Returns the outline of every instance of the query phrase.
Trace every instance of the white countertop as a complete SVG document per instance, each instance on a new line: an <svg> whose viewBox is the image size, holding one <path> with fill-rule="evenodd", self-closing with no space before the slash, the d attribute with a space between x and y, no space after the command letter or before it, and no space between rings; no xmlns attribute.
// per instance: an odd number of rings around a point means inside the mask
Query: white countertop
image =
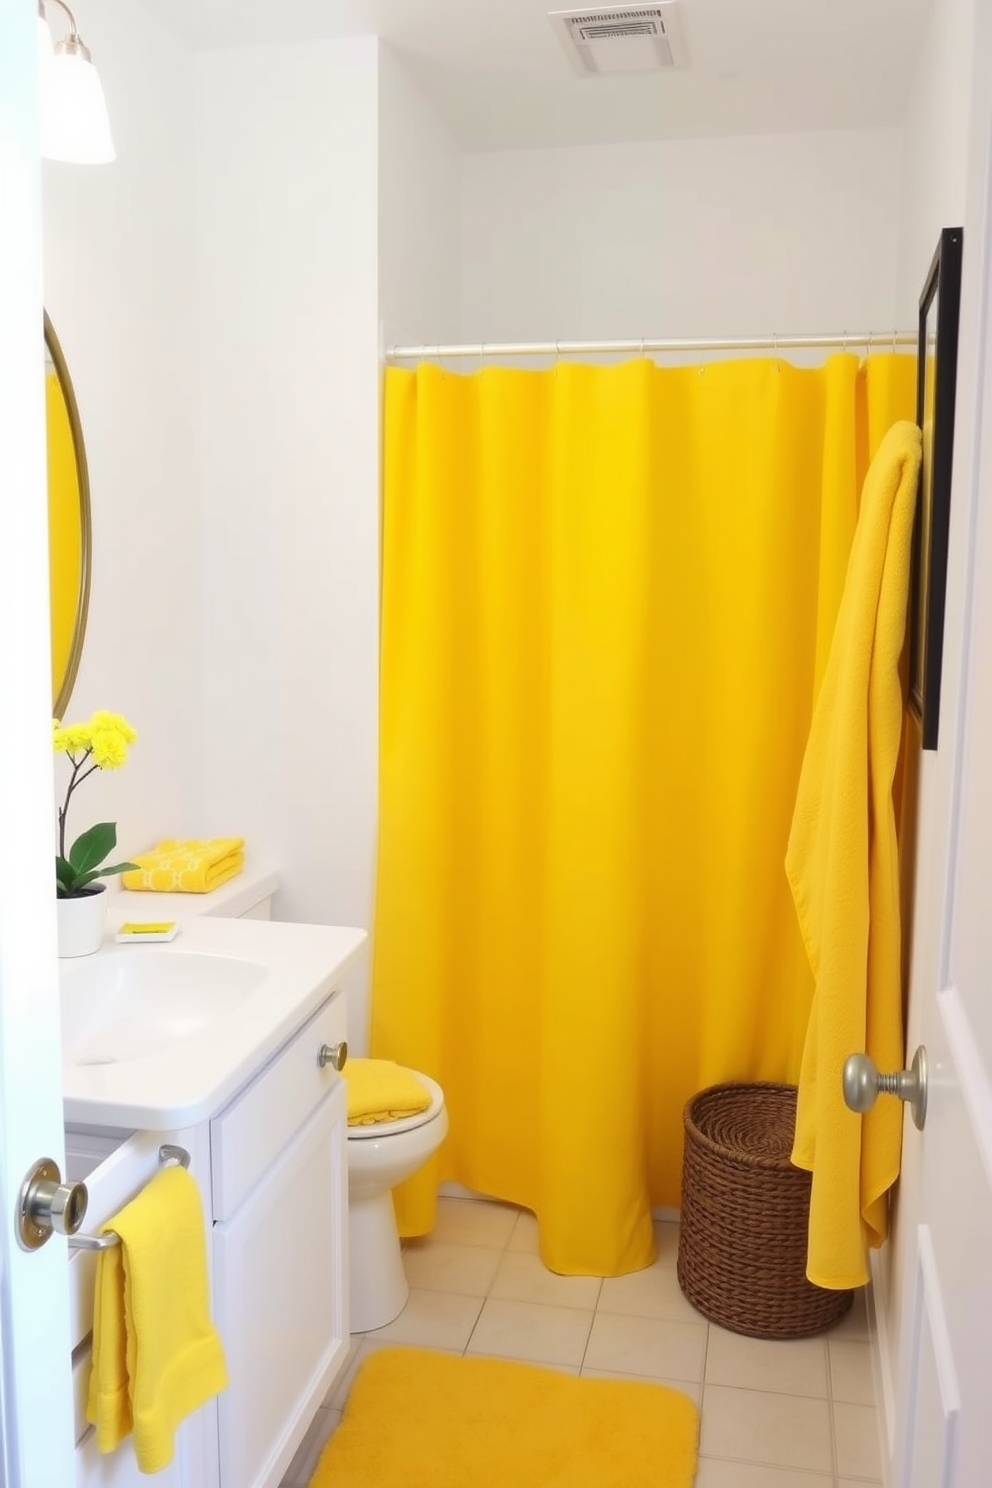
<svg viewBox="0 0 992 1488"><path fill-rule="evenodd" d="M362 929L269 921L217 918L201 913L182 920L180 932L172 942L117 946L110 935L96 955L59 962L62 1001L89 994L73 988L74 975L80 975L80 986L126 960L137 967L141 956L194 955L233 958L256 963L262 968L258 984L234 1012L144 1055L109 1063L79 1064L63 1061L64 1118L67 1123L162 1131L182 1129L213 1116L269 1059L339 985L341 977L361 958L368 938ZM86 1011L77 1004L72 1010L77 1022ZM154 895L156 902L174 896Z"/></svg>
<svg viewBox="0 0 992 1488"><path fill-rule="evenodd" d="M127 921L176 921L181 925L196 916L237 917L251 909L263 899L274 894L280 886L279 872L266 864L255 864L249 860L242 871L209 893L130 891L117 884L108 896L107 925L114 932Z"/></svg>

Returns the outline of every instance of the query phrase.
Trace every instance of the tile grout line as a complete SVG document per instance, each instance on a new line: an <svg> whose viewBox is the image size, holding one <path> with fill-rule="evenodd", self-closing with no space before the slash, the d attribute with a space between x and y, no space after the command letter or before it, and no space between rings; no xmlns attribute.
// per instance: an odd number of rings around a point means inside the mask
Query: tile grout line
<svg viewBox="0 0 992 1488"><path fill-rule="evenodd" d="M464 1346L461 1352L462 1357L468 1357L468 1349L479 1323L483 1309L488 1298L488 1293L480 1299L470 1299L473 1300L478 1300L479 1304L475 1319L470 1330Z"/></svg>
<svg viewBox="0 0 992 1488"><path fill-rule="evenodd" d="M589 1346L597 1314L602 1288L603 1278L600 1278L600 1283L595 1304L591 1310L589 1326L578 1367L578 1375L582 1377Z"/></svg>
<svg viewBox="0 0 992 1488"><path fill-rule="evenodd" d="M838 1485L840 1480L838 1455L836 1437L836 1423L834 1407L833 1386L833 1378L828 1337L824 1336L824 1344L826 1363L828 1417L831 1458L834 1488Z"/></svg>
<svg viewBox="0 0 992 1488"><path fill-rule="evenodd" d="M591 1310L589 1325L578 1366L578 1377L582 1377L589 1346L598 1310L599 1302L602 1291L603 1278L600 1277L595 1301Z"/></svg>
<svg viewBox="0 0 992 1488"><path fill-rule="evenodd" d="M770 1470L777 1473L787 1473L822 1481L826 1488L836 1488L836 1481L831 1471L805 1467L798 1468L787 1464L771 1462L753 1457L738 1457L734 1458L720 1457L708 1453L699 1455L699 1460L709 1462L735 1466L753 1467ZM881 1488L881 1486L865 1479L864 1488Z"/></svg>
<svg viewBox="0 0 992 1488"><path fill-rule="evenodd" d="M602 1300L603 1289L605 1278L600 1277L594 1305L592 1311L592 1321L590 1325L589 1334L587 1338L582 1361L580 1365L580 1376L582 1370L585 1366L585 1360L588 1350L596 1320L599 1314L600 1305Z"/></svg>
<svg viewBox="0 0 992 1488"><path fill-rule="evenodd" d="M483 1296L480 1300L476 1316L462 1352L462 1357L468 1357L468 1350L477 1328L487 1301L491 1299L493 1286L503 1260L509 1252L510 1242L519 1222L521 1210L510 1227L501 1247L497 1247L500 1251L500 1260Z"/></svg>
<svg viewBox="0 0 992 1488"><path fill-rule="evenodd" d="M828 1393L811 1393L780 1388L773 1388L756 1383L734 1383L718 1380L708 1382L714 1386L727 1391L745 1391L749 1393L775 1395L790 1401L808 1401L826 1404L830 1401ZM857 1402L838 1402L842 1404L852 1404Z"/></svg>
<svg viewBox="0 0 992 1488"><path fill-rule="evenodd" d="M702 1437L703 1411L705 1398L708 1360L711 1332L711 1323L707 1318L705 1326L705 1336L700 1384L699 1407L699 1447L701 1447Z"/></svg>

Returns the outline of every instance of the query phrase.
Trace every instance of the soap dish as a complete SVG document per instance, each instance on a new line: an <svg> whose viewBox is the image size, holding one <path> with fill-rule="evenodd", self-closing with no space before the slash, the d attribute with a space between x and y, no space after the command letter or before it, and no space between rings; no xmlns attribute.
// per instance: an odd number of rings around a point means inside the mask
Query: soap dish
<svg viewBox="0 0 992 1488"><path fill-rule="evenodd" d="M173 940L178 932L178 924L174 922L156 922L150 923L128 922L121 925L115 936L115 942L122 944L127 944L143 942L168 942Z"/></svg>

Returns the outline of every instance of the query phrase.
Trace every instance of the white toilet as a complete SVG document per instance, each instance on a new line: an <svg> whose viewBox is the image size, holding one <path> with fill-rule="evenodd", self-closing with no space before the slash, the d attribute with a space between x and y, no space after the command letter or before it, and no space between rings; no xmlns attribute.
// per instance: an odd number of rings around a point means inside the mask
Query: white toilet
<svg viewBox="0 0 992 1488"><path fill-rule="evenodd" d="M350 1331L363 1332L385 1326L403 1310L408 1294L391 1192L392 1188L412 1175L436 1150L449 1130L442 1088L426 1075L411 1071L429 1092L432 1100L426 1109L410 1117L391 1122L349 1126L347 1144L349 1212Z"/></svg>

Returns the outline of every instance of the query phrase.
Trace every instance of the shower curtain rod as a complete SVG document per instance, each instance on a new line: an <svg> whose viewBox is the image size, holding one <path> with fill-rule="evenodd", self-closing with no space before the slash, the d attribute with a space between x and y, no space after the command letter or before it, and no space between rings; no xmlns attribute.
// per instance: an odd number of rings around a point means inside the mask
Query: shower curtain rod
<svg viewBox="0 0 992 1488"><path fill-rule="evenodd" d="M836 335L806 336L779 336L738 339L635 339L605 341L569 341L392 346L385 349L385 360L391 362L463 357L486 359L513 356L557 356L606 353L641 354L651 352L771 351L775 353L799 349L846 349L860 346L880 350L919 345L917 332L859 333L844 332Z"/></svg>

